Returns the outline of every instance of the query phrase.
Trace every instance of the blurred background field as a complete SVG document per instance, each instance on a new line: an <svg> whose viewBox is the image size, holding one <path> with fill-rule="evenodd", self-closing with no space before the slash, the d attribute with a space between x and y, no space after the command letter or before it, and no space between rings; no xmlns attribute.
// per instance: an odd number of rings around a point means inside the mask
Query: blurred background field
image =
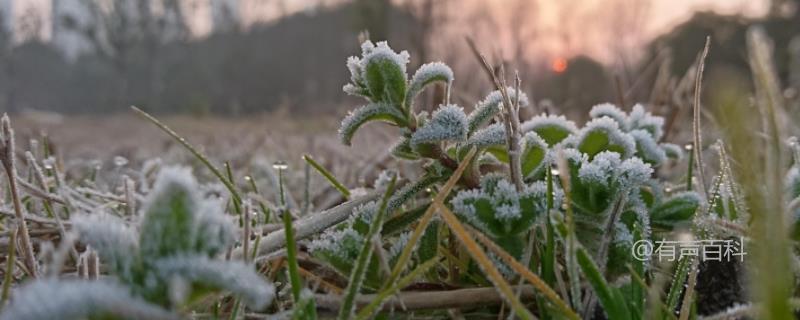
<svg viewBox="0 0 800 320"><path fill-rule="evenodd" d="M537 110L547 110L581 120L595 103L614 102L628 109L635 102L650 102L674 123L689 115L683 99L690 97L688 71L708 34L712 39L703 100L715 111L728 92L751 88L744 37L747 26L762 23L775 42L775 59L782 82L788 85L785 95L796 104L800 79L800 11L795 0L608 0L547 1L543 0L465 1L447 0L1 0L0 9L0 110L18 114L25 125L18 130L31 138L47 132L68 159L99 159L108 163L116 155L138 160L165 153L170 142L147 124L129 115L130 104L160 116L196 142L232 160L263 154L276 158L298 159L302 152L329 154L345 163L376 158L373 152L338 148L333 134L341 118L355 101L340 91L348 76L342 58L359 52L357 35L366 29L373 40L387 39L396 47L410 50L412 70L424 61L440 60L451 66L457 75L454 100L469 110L491 87L476 71L478 67L464 40L470 36L493 58L504 59L510 69L519 70L524 91L533 98ZM380 130L365 135L385 146ZM671 138L682 144L688 136Z"/></svg>

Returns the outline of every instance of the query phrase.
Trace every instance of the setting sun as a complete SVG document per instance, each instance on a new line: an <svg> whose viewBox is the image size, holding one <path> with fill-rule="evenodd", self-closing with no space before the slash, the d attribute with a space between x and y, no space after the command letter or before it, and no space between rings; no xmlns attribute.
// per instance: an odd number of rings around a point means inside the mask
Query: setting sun
<svg viewBox="0 0 800 320"><path fill-rule="evenodd" d="M551 64L551 69L556 73L562 73L567 70L568 65L568 61L564 58L560 57L554 59Z"/></svg>

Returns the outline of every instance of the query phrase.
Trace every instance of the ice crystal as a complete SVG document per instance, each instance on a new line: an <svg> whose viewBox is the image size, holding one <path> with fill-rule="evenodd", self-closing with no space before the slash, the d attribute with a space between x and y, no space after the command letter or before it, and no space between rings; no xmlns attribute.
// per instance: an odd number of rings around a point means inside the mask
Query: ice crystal
<svg viewBox="0 0 800 320"><path fill-rule="evenodd" d="M546 141L548 145L553 146L561 142L569 136L579 131L578 130L574 122L568 120L562 115L550 115L542 114L520 124L521 126L521 132L535 132Z"/></svg>
<svg viewBox="0 0 800 320"><path fill-rule="evenodd" d="M617 122L610 118L606 117L590 120L578 134L576 141L579 150L592 156L600 151L607 150L620 152L624 158L632 156L636 150L634 138L621 131Z"/></svg>
<svg viewBox="0 0 800 320"><path fill-rule="evenodd" d="M607 117L611 118L619 124L620 128L626 128L628 121L627 122L628 117L625 112L621 110L613 104L609 103L603 103L593 106L589 113L592 118L597 119L595 118Z"/></svg>
<svg viewBox="0 0 800 320"><path fill-rule="evenodd" d="M666 156L679 160L683 158L683 149L679 146L675 144L669 143L661 143L660 146L664 151Z"/></svg>
<svg viewBox="0 0 800 320"><path fill-rule="evenodd" d="M92 317L105 317L112 316L116 318L133 319L179 319L178 315L174 315L158 306L132 296L129 289L115 282L106 280L98 281L63 280L51 278L31 282L14 291L12 302L3 310L0 320L29 320L52 319L84 319Z"/></svg>
<svg viewBox="0 0 800 320"><path fill-rule="evenodd" d="M159 275L163 279L172 279L176 278L186 281L191 284L197 284L218 289L224 289L242 297L244 302L253 309L260 310L267 306L273 299L275 292L274 286L264 280L251 266L239 261L228 261L214 260L200 256L178 256L159 260L155 262Z"/></svg>
<svg viewBox="0 0 800 320"><path fill-rule="evenodd" d="M115 270L124 278L129 278L134 258L133 252L138 251L138 236L135 230L128 227L125 222L118 218L104 213L98 214L76 216L73 221L73 230L76 231L81 242L87 244L97 251L103 260L113 265Z"/></svg>
<svg viewBox="0 0 800 320"><path fill-rule="evenodd" d="M629 132L636 142L637 148L636 155L647 162L657 166L665 162L667 157L666 152L658 145L649 132L641 129L636 129Z"/></svg>
<svg viewBox="0 0 800 320"><path fill-rule="evenodd" d="M486 147L498 145L502 145L506 144L506 137L504 125L501 123L495 123L479 130L472 135L468 140L467 145L471 146L482 147Z"/></svg>
<svg viewBox="0 0 800 320"><path fill-rule="evenodd" d="M441 107L433 113L431 120L412 134L410 144L415 145L423 143L432 143L444 141L450 141L457 142L466 140L467 134L467 119L462 108L455 105L446 105Z"/></svg>
<svg viewBox="0 0 800 320"><path fill-rule="evenodd" d="M655 141L659 141L663 134L664 117L655 116L645 110L644 106L640 104L636 104L633 108L628 117L628 125L627 123L628 130L642 129L650 133Z"/></svg>
<svg viewBox="0 0 800 320"><path fill-rule="evenodd" d="M346 145L350 145L354 133L364 124L369 121L375 120L390 121L395 121L404 117L399 109L388 104L382 103L372 103L358 108L349 112L347 116L342 121L338 132L341 142Z"/></svg>
<svg viewBox="0 0 800 320"><path fill-rule="evenodd" d="M433 62L422 65L415 73L411 79L406 98L406 103L411 104L413 100L422 90L427 85L434 82L444 82L449 87L454 79L453 70L448 66L441 62Z"/></svg>
<svg viewBox="0 0 800 320"><path fill-rule="evenodd" d="M502 93L498 90L494 90L475 106L475 108L468 118L469 127L468 125L469 132L473 132L483 125L487 123L498 113L503 109L503 98ZM520 93L519 98L519 103L521 107L525 107L529 105L529 101L527 95L523 93ZM516 101L517 93L515 89L508 87L506 92L512 102Z"/></svg>

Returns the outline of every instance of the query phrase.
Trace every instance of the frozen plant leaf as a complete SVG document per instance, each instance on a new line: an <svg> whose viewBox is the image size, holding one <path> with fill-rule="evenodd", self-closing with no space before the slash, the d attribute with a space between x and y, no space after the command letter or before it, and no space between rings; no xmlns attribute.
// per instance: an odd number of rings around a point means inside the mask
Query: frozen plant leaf
<svg viewBox="0 0 800 320"><path fill-rule="evenodd" d="M661 203L656 205L651 211L651 223L655 227L667 230L672 230L678 225L690 223L691 219L694 215L701 202L700 196L694 192L683 192L674 195Z"/></svg>
<svg viewBox="0 0 800 320"><path fill-rule="evenodd" d="M413 147L423 143L434 143L446 141L457 142L466 140L467 134L467 119L462 108L456 105L446 105L441 107L433 113L431 120L412 134L410 143Z"/></svg>
<svg viewBox="0 0 800 320"><path fill-rule="evenodd" d="M550 147L554 146L578 131L578 130L574 122L568 120L563 116L548 115L542 114L531 119L521 124L521 132L534 132L542 138Z"/></svg>
<svg viewBox="0 0 800 320"><path fill-rule="evenodd" d="M494 90L475 106L475 108L468 118L468 125L469 133L473 133L481 126L489 122L494 116L500 112L503 107L503 98L502 93L498 90ZM529 106L529 101L527 95L522 92L519 97L520 105L522 107ZM517 97L517 93L514 88L508 87L506 91L511 101L516 101Z"/></svg>
<svg viewBox="0 0 800 320"><path fill-rule="evenodd" d="M201 285L202 287L228 291L242 298L249 307L256 310L262 310L271 302L275 294L275 289L273 285L267 282L250 266L238 261L213 260L202 256L177 256L157 260L155 265L160 277L170 283L176 283L172 279L179 279L195 285Z"/></svg>
<svg viewBox="0 0 800 320"><path fill-rule="evenodd" d="M202 253L209 257L213 257L230 247L236 239L236 228L230 218L225 215L223 209L223 202L209 200L202 203L197 214L196 221L196 230L194 251Z"/></svg>
<svg viewBox="0 0 800 320"><path fill-rule="evenodd" d="M617 122L620 128L627 128L627 119L628 117L626 113L613 104L609 103L603 103L593 106L589 113L592 119L596 119L604 117L608 117L612 119Z"/></svg>
<svg viewBox="0 0 800 320"><path fill-rule="evenodd" d="M674 159L679 160L683 158L683 151L681 147L677 145L670 143L662 143L660 145L663 150L664 150L666 157Z"/></svg>
<svg viewBox="0 0 800 320"><path fill-rule="evenodd" d="M194 236L195 215L202 199L198 193L199 186L189 168L168 167L161 170L151 193L147 196L143 209L144 214L141 226L140 243L142 256L146 259L168 256L190 251L194 246Z"/></svg>
<svg viewBox="0 0 800 320"><path fill-rule="evenodd" d="M659 141L663 134L664 117L655 116L645 110L645 108L640 104L636 104L629 115L627 124L628 130L642 129L646 131L652 135L654 141Z"/></svg>
<svg viewBox="0 0 800 320"><path fill-rule="evenodd" d="M635 150L635 141L631 136L621 131L618 124L610 118L606 117L591 120L579 133L577 139L577 147L581 152L585 153L591 158L603 151L610 151L619 153L622 157L627 158L633 155Z"/></svg>
<svg viewBox="0 0 800 320"><path fill-rule="evenodd" d="M365 53L361 62L364 73L364 78L367 87L374 102L382 102L397 106L403 103L406 92L406 83L407 79L406 68L409 58L408 52L404 51L398 54L391 49L386 42L379 42L377 46Z"/></svg>
<svg viewBox="0 0 800 320"><path fill-rule="evenodd" d="M173 314L157 305L151 304L139 298L132 296L129 289L112 281L103 280L89 281L48 278L33 281L15 290L12 301L3 311L0 320L76 319L98 318L133 319L181 319L178 315Z"/></svg>
<svg viewBox="0 0 800 320"><path fill-rule="evenodd" d="M506 144L506 137L504 125L500 123L495 123L479 130L472 135L467 142L466 146L473 146L481 148L489 147L494 146L501 146Z"/></svg>
<svg viewBox="0 0 800 320"><path fill-rule="evenodd" d="M409 107L412 108L414 99L421 93L424 88L431 84L438 82L444 83L447 87L448 92L454 78L453 72L449 66L441 62L432 62L421 66L415 73L410 82L408 91L405 100Z"/></svg>
<svg viewBox="0 0 800 320"><path fill-rule="evenodd" d="M491 174L481 182L481 188L461 191L451 200L454 210L457 214L496 239L519 235L522 232L527 230L546 209L546 185L540 181L525 187L523 191L517 192L515 187L505 179L499 179Z"/></svg>
<svg viewBox="0 0 800 320"><path fill-rule="evenodd" d="M629 133L634 139L636 143L636 156L642 159L646 162L654 166L660 165L666 161L667 156L665 152L656 142L653 138L650 133L641 129L635 129L629 132Z"/></svg>
<svg viewBox="0 0 800 320"><path fill-rule="evenodd" d="M339 130L339 136L342 143L349 146L353 136L358 129L367 122L374 121L384 121L398 126L405 123L404 116L398 109L388 104L382 103L373 103L358 108L349 112L347 116L342 121Z"/></svg>
<svg viewBox="0 0 800 320"><path fill-rule="evenodd" d="M403 136L391 149L391 154L396 157L402 159L411 160L415 160L419 159L420 155L414 151L410 144L410 139Z"/></svg>
<svg viewBox="0 0 800 320"><path fill-rule="evenodd" d="M97 251L103 261L109 264L116 273L123 279L127 280L131 279L131 273L134 263L138 258L138 244L136 231L128 227L121 219L104 213L78 216L73 219L73 228L77 233L80 241L90 246Z"/></svg>
<svg viewBox="0 0 800 320"><path fill-rule="evenodd" d="M534 132L529 132L522 138L522 145L521 164L522 174L524 177L528 177L541 171L544 166L548 146L546 142Z"/></svg>

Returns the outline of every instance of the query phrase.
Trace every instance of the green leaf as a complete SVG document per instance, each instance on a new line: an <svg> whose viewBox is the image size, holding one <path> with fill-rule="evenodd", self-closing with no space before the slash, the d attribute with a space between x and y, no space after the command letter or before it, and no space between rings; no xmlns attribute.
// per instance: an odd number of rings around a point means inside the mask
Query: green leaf
<svg viewBox="0 0 800 320"><path fill-rule="evenodd" d="M528 177L538 172L543 168L543 164L547 151L547 143L534 132L529 132L523 137L522 146L521 162L522 174L524 177Z"/></svg>
<svg viewBox="0 0 800 320"><path fill-rule="evenodd" d="M617 123L609 117L603 117L598 119L594 119L585 126L578 137L577 144L578 150L588 155L590 159L599 153L605 151L617 152L624 158L630 157L635 151L635 140L630 136L620 131Z"/></svg>
<svg viewBox="0 0 800 320"><path fill-rule="evenodd" d="M578 248L576 252L577 262L588 281L597 295L598 299L609 319L621 319L619 320L631 319L631 315L629 311L622 295L617 289L611 287L607 282L590 256L584 248Z"/></svg>
<svg viewBox="0 0 800 320"><path fill-rule="evenodd" d="M391 150L391 154L396 157L402 159L411 160L415 160L419 159L420 155L412 148L410 142L410 138L404 137L394 145Z"/></svg>
<svg viewBox="0 0 800 320"><path fill-rule="evenodd" d="M440 221L432 221L427 227L425 231L420 240L419 245L417 252L420 261L427 261L433 258L438 254L439 238L439 229Z"/></svg>
<svg viewBox="0 0 800 320"><path fill-rule="evenodd" d="M534 132L546 142L550 148L551 147L561 142L568 137L578 131L574 123L574 122L567 120L564 116L548 115L541 114L521 124L521 128L522 132Z"/></svg>
<svg viewBox="0 0 800 320"><path fill-rule="evenodd" d="M452 69L442 62L434 62L432 63L427 63L419 68L411 79L408 91L406 94L405 101L409 108L413 108L413 104L414 100L428 85L439 82L444 83L449 91L451 85L454 78Z"/></svg>
<svg viewBox="0 0 800 320"><path fill-rule="evenodd" d="M654 227L663 228L667 230L672 230L676 225L690 223L692 218L700 204L701 200L698 194L694 192L684 192L675 195L663 202L655 206L651 211L651 222Z"/></svg>
<svg viewBox="0 0 800 320"><path fill-rule="evenodd" d="M397 109L388 104L382 103L374 103L363 106L351 111L343 120L339 129L339 136L342 143L349 146L353 136L358 129L367 122L374 121L383 121L398 126L402 126L405 122L405 116Z"/></svg>
<svg viewBox="0 0 800 320"><path fill-rule="evenodd" d="M366 83L374 102L381 102L397 106L402 105L406 92L406 80L405 66L400 64L396 56L398 55L390 51L376 50L365 58L365 77Z"/></svg>
<svg viewBox="0 0 800 320"><path fill-rule="evenodd" d="M145 202L144 213L140 234L140 245L143 258L150 259L180 254L190 252L194 246L194 232L195 218L194 213L199 209L198 205L201 199L197 193L199 187L189 169L165 168L160 173L155 184L154 190L149 194Z"/></svg>

